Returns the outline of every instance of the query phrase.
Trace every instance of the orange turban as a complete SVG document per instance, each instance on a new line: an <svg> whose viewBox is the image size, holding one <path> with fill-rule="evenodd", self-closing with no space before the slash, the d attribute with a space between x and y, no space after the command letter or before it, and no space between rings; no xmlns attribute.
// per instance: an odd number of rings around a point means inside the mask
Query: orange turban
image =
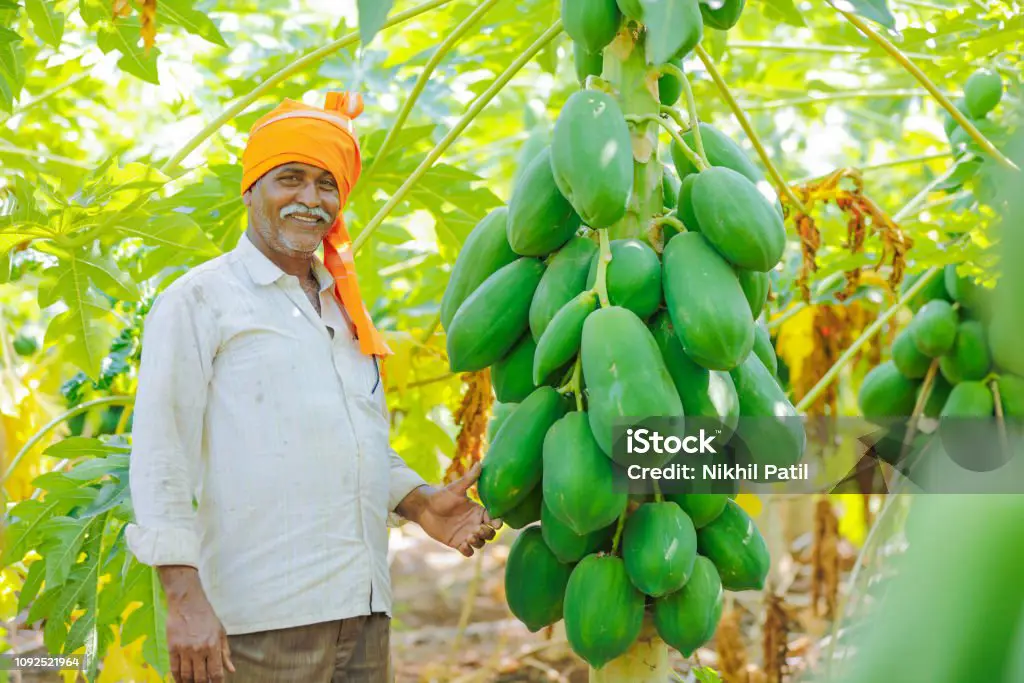
<svg viewBox="0 0 1024 683"><path fill-rule="evenodd" d="M352 122L363 110L362 97L357 93L329 92L323 110L289 99L255 122L250 132L248 143L242 155L243 176L241 189L243 194L262 176L277 166L292 162L305 163L331 172L338 185L342 210L361 172L361 155ZM362 300L351 250L351 240L340 213L323 241L325 265L335 279L334 292L356 327L361 351L365 354L383 356L392 353L381 335L376 329Z"/></svg>

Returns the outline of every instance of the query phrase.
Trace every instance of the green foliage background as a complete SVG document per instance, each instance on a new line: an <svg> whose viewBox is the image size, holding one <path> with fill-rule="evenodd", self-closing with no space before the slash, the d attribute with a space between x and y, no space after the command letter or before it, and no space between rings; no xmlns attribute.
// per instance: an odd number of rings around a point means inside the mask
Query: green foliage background
<svg viewBox="0 0 1024 683"><path fill-rule="evenodd" d="M415 7L411 2L260 0L159 0L155 47L143 47L138 13L115 20L108 0L0 0L0 343L3 361L0 403L7 449L8 538L0 581L0 610L7 621L27 608L29 623L45 617L46 646L54 653L89 647L102 655L117 635L120 648L142 639L145 661L166 672L159 591L152 572L129 559L120 533L131 514L126 475L130 413L122 412L134 391L140 325L156 293L188 269L233 247L245 226L239 158L250 124L286 97L319 103L327 89L359 90L367 101L358 123L366 172L350 199L346 220L355 237L372 221L379 224L357 256L360 279L373 315L397 349L388 376L395 446L423 475L436 480L454 447L451 412L458 400L460 381L449 374L437 322L438 304L460 244L481 216L508 199L519 161L545 140L562 103L577 87L568 38L560 36L512 79L386 216L381 209L476 100L558 17L558 0L499 0L434 69L404 126L378 160L381 143L439 43L472 12L476 3L434 0L432 9L392 29L383 22ZM826 3L752 0L738 26L727 34L708 29L705 45L785 179L797 183L847 166L865 169L866 194L891 215L915 201L901 226L913 237L912 270L954 262L981 273L989 269L992 211L980 203L991 159L954 166L937 105L910 74ZM859 0L838 5L858 11L898 44L942 91L956 97L970 72L982 65L999 70L1008 89L997 115L1007 129L1019 122L1024 14L1018 1ZM826 213L819 218L823 245L815 280L879 259L881 245L870 239L865 253L851 257L842 247L847 225L842 215ZM701 115L754 151L698 60L686 62ZM800 253L793 234L785 269L777 274L775 312L791 305ZM115 397L60 424L35 444L29 437L48 420L87 402ZM967 235L954 250L943 245L957 234ZM876 302L884 296L870 287L861 296Z"/></svg>

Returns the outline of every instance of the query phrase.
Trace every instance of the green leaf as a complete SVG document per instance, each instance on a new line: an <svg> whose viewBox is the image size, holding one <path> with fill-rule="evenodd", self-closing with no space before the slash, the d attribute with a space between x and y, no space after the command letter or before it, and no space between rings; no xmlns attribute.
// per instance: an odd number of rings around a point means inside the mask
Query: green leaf
<svg viewBox="0 0 1024 683"><path fill-rule="evenodd" d="M181 26L189 33L199 36L212 43L224 47L229 47L214 22L204 13L194 9L192 0L160 0L158 11L158 16L167 23Z"/></svg>
<svg viewBox="0 0 1024 683"><path fill-rule="evenodd" d="M160 51L155 48L149 50L148 54L139 45L141 38L139 19L135 18L118 20L114 26L104 26L97 35L97 46L106 54L116 50L124 56L118 61L118 66L124 71L152 84L159 84L157 60Z"/></svg>
<svg viewBox="0 0 1024 683"><path fill-rule="evenodd" d="M763 0L764 6L764 13L767 18L780 20L787 24L797 27L803 27L807 26L805 19L793 0Z"/></svg>
<svg viewBox="0 0 1024 683"><path fill-rule="evenodd" d="M4 44L12 42L18 42L24 39L15 31L8 28L0 26L0 44Z"/></svg>
<svg viewBox="0 0 1024 683"><path fill-rule="evenodd" d="M90 527L89 521L65 517L54 517L39 528L42 539L37 550L46 560L46 586L51 587L64 583L69 575Z"/></svg>
<svg viewBox="0 0 1024 683"><path fill-rule="evenodd" d="M368 45L386 22L387 16L393 5L393 0L357 0L359 23L360 40L364 47Z"/></svg>
<svg viewBox="0 0 1024 683"><path fill-rule="evenodd" d="M43 451L45 455L61 459L73 459L86 456L101 457L109 454L130 452L130 447L106 444L96 438L73 436L52 445Z"/></svg>
<svg viewBox="0 0 1024 683"><path fill-rule="evenodd" d="M139 302L140 296L137 284L126 274L120 272L116 264L108 257L79 253L75 259L95 286L112 297L124 301Z"/></svg>
<svg viewBox="0 0 1024 683"><path fill-rule="evenodd" d="M143 657L146 662L165 675L170 669L169 653L165 636L166 620L166 608L163 601L156 568L144 566L139 570L134 564L129 575L135 572L140 572L137 580L133 580L129 596L143 603L129 615L121 626L121 645L125 646L140 638L145 638L143 645Z"/></svg>
<svg viewBox="0 0 1024 683"><path fill-rule="evenodd" d="M65 15L54 8L55 0L25 0L25 6L26 12L32 24L35 34L45 43L57 50L60 46L64 31Z"/></svg>
<svg viewBox="0 0 1024 683"><path fill-rule="evenodd" d="M96 24L111 17L111 4L105 0L81 0L79 4L79 12L86 25L91 28Z"/></svg>
<svg viewBox="0 0 1024 683"><path fill-rule="evenodd" d="M887 0L832 0L833 4L840 10L856 14L876 22L891 30L895 30L895 20L887 5Z"/></svg>

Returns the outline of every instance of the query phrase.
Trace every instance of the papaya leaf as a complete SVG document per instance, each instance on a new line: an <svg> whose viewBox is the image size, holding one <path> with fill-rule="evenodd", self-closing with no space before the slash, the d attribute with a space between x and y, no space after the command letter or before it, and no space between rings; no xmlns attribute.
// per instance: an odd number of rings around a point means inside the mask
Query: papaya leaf
<svg viewBox="0 0 1024 683"><path fill-rule="evenodd" d="M42 41L55 49L59 49L64 33L65 15L61 12L56 11L54 0L25 0L25 9L35 33Z"/></svg>
<svg viewBox="0 0 1024 683"><path fill-rule="evenodd" d="M130 453L130 447L111 444L106 444L96 438L74 436L62 440L44 450L44 454L57 458L64 458L73 459L78 457L89 456L99 457L114 453Z"/></svg>
<svg viewBox="0 0 1024 683"><path fill-rule="evenodd" d="M79 5L79 13L86 25L91 28L96 24L107 19L110 15L110 3L103 0L80 0Z"/></svg>
<svg viewBox="0 0 1024 683"><path fill-rule="evenodd" d="M142 566L139 579L131 589L131 599L140 601L141 605L128 615L121 628L121 645L125 646L140 638L144 638L142 649L144 660L164 676L168 673L170 666L169 653L165 636L166 620L166 611L159 582L156 574L157 568Z"/></svg>
<svg viewBox="0 0 1024 683"><path fill-rule="evenodd" d="M393 0L357 0L357 7L358 11L360 39L363 46L368 46L372 40L385 23L393 4Z"/></svg>
<svg viewBox="0 0 1024 683"><path fill-rule="evenodd" d="M833 4L840 10L860 15L870 20L874 21L891 30L895 31L895 19L891 13L887 5L887 0L832 0Z"/></svg>
<svg viewBox="0 0 1024 683"><path fill-rule="evenodd" d="M124 301L139 302L140 296L137 284L127 275L119 271L118 266L107 256L96 256L86 253L79 253L76 259L94 285L102 291L114 298Z"/></svg>
<svg viewBox="0 0 1024 683"><path fill-rule="evenodd" d="M79 463L63 474L70 480L80 482L88 482L103 478L105 476L115 476L125 470L128 466L129 458L128 454L114 454L101 458L89 458Z"/></svg>
<svg viewBox="0 0 1024 683"><path fill-rule="evenodd" d="M158 8L159 18L169 24L174 24L182 27L188 32L198 36L212 43L226 48L228 46L216 25L206 14L194 9L192 0L160 0Z"/></svg>
<svg viewBox="0 0 1024 683"><path fill-rule="evenodd" d="M764 13L767 18L780 20L787 24L797 27L805 27L807 24L801 12L793 0L763 0L764 6Z"/></svg>
<svg viewBox="0 0 1024 683"><path fill-rule="evenodd" d="M64 341L62 349L66 359L84 372L88 377L95 379L99 377L103 360L115 333L108 325L100 323L96 314L101 308L97 298L91 297L92 303L87 304L83 301L69 303L69 309L52 319L46 331L46 344L52 344Z"/></svg>
<svg viewBox="0 0 1024 683"><path fill-rule="evenodd" d="M22 36L15 31L6 27L0 26L0 44L4 44L12 42L17 42L23 40Z"/></svg>
<svg viewBox="0 0 1024 683"><path fill-rule="evenodd" d="M54 586L64 583L68 577L91 525L88 521L65 517L56 517L49 520L39 528L42 539L37 551L46 559L46 586Z"/></svg>
<svg viewBox="0 0 1024 683"><path fill-rule="evenodd" d="M40 591L45 573L45 561L35 560L30 565L25 580L21 588L18 600L18 612L26 610L34 602Z"/></svg>
<svg viewBox="0 0 1024 683"><path fill-rule="evenodd" d="M138 45L141 38L141 28L138 18L118 20L114 26L104 26L97 35L97 45L105 55L115 50L123 54L117 63L122 70L147 82L158 85L159 79L157 65L158 49L153 48L146 52Z"/></svg>
<svg viewBox="0 0 1024 683"><path fill-rule="evenodd" d="M143 217L130 223L120 224L114 230L127 236L138 237L149 245L170 247L177 252L186 252L189 257L211 258L221 252L190 216L184 213L174 213L156 217Z"/></svg>

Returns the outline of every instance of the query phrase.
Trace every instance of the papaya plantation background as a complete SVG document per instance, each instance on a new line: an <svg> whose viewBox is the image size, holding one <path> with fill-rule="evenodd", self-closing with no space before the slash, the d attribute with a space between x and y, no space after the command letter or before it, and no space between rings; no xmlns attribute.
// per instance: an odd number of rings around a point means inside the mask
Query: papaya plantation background
<svg viewBox="0 0 1024 683"><path fill-rule="evenodd" d="M508 202L517 176L549 139L560 108L580 86L557 0L362 0L339 3L328 0L0 0L0 458L7 515L0 585L0 653L10 648L15 632L36 634L49 652L91 653L88 681L159 681L168 668L159 583L126 552L122 529L131 516L127 472L141 325L156 295L187 270L234 247L246 224L239 158L250 125L286 97L320 105L328 89L360 90L367 106L357 122L364 169L346 210L365 299L396 354L386 362L394 446L427 480L440 481L478 456L490 406L489 384L479 376L464 378L450 370L438 311L453 263L470 231L490 211ZM728 134L768 175L786 210L787 249L775 271L765 317L780 361L779 376L791 400L804 414L855 414L861 378L882 360L909 312L895 305L913 277L948 264L991 285L998 218L993 202L1021 118L1024 22L1021 4L1002 0L750 0L738 24L727 32L706 28L699 53L684 60L699 118ZM793 509L783 548L803 537L843 559L846 578L871 529L880 500L851 493ZM971 135L947 135L948 118L971 73L983 68L1000 75L1005 91L999 107ZM513 653L480 680L563 680ZM721 649L762 651L762 644L744 641L737 621L735 638L719 640L718 670L737 670ZM839 576L834 570L815 589L815 602L840 599ZM470 583L455 640L460 643L481 588ZM439 666L416 670L422 680L470 680ZM743 496L741 506L762 521L772 502ZM756 603L758 632L774 633L761 622L777 605ZM713 680L711 670L695 668L679 680ZM828 633L831 607L808 642ZM671 166L667 133L658 157ZM758 655L765 677L778 664Z"/></svg>

